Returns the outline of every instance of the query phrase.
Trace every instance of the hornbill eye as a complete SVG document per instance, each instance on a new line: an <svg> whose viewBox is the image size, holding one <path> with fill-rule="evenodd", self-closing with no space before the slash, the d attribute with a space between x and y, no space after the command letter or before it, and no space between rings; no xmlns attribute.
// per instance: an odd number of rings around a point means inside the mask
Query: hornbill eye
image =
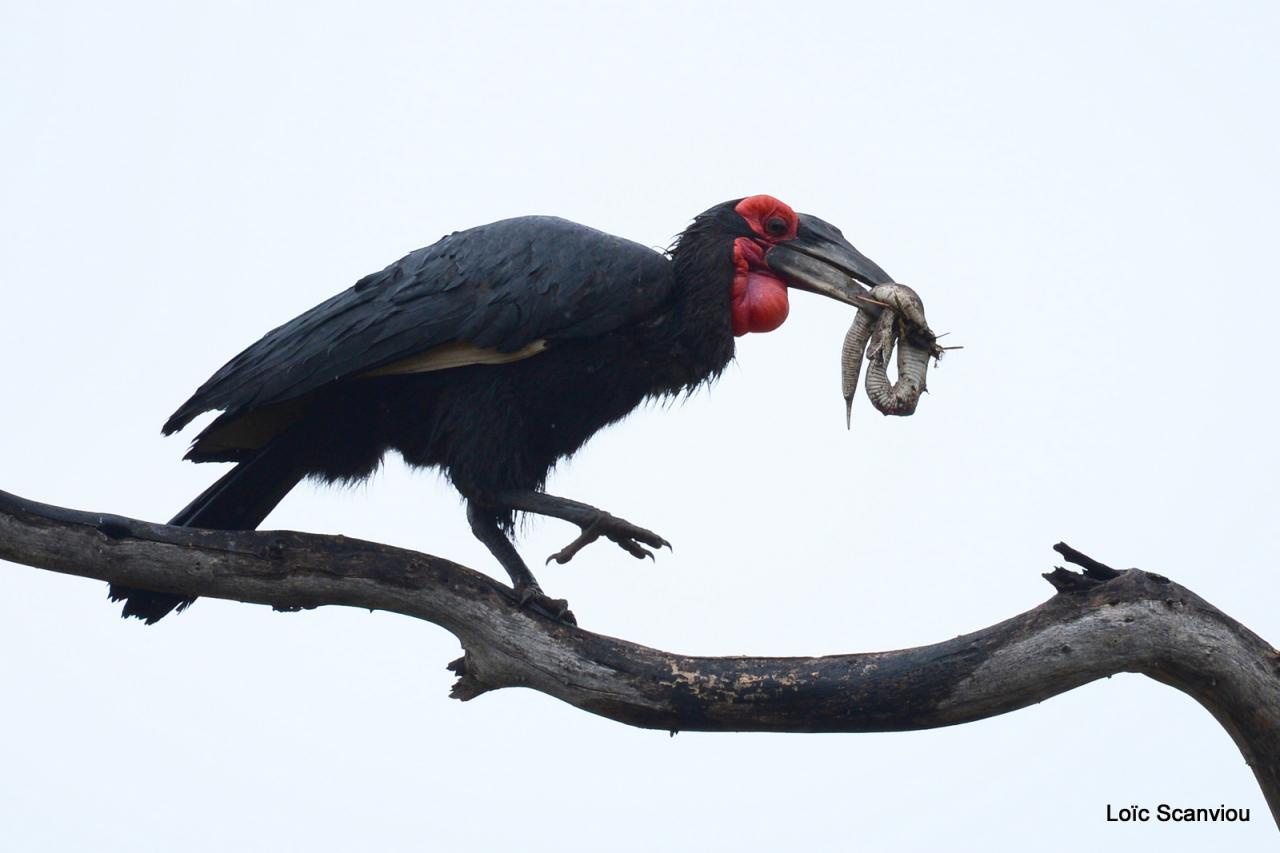
<svg viewBox="0 0 1280 853"><path fill-rule="evenodd" d="M766 230L771 236L778 237L783 236L788 230L786 221L781 216L774 216L767 219L765 226Z"/></svg>

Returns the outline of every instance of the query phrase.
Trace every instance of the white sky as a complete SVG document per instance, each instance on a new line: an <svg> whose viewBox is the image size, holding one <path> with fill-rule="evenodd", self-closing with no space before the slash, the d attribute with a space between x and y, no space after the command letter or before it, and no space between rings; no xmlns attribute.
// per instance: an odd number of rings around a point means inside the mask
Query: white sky
<svg viewBox="0 0 1280 853"><path fill-rule="evenodd" d="M628 5L17 3L0 5L0 398L0 489L63 505L163 521L216 477L219 467L180 462L185 439L161 439L159 424L213 370L268 329L442 233L512 215L548 212L661 246L697 213L725 199L764 191L837 224L861 250L923 294L933 326L966 347L930 375L931 393L913 419L882 419L862 398L846 433L837 358L850 310L800 293L779 332L745 339L720 385L680 407L647 409L596 438L549 486L658 530L677 546L650 565L600 545L538 574L549 592L568 597L585 628L679 652L790 654L881 650L938 641L1000 620L1044 601L1059 538L1117 566L1137 565L1172 576L1273 641L1280 637L1273 333L1276 314L1278 12L1275 4L632 4ZM948 730L892 735L678 735L627 729L530 692L505 689L464 705L446 698L457 643L442 628L391 615L332 609L294 615L210 599L152 629L119 620L101 584L9 565L0 568L0 823L10 850L811 850L1044 849L1200 850L1208 843L1262 850L1275 831L1251 774L1225 732L1191 699L1138 676L1117 676L1012 715ZM346 534L433 552L501 576L440 478L396 465L359 490L298 489L265 526ZM1105 824L1106 804L1251 807L1252 824L1203 827ZM577 529L539 520L520 545L535 566Z"/></svg>

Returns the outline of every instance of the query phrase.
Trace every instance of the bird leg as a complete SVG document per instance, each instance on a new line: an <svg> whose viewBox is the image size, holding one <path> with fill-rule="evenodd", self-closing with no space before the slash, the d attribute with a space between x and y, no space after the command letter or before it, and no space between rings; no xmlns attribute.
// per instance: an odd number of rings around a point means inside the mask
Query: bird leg
<svg viewBox="0 0 1280 853"><path fill-rule="evenodd" d="M561 550L548 558L547 562L567 563L584 547L602 537L608 538L636 558L655 557L648 548L672 547L669 542L653 532L586 504L536 491L507 491L493 495L496 501L509 508L556 518L575 524L582 530L581 534Z"/></svg>
<svg viewBox="0 0 1280 853"><path fill-rule="evenodd" d="M503 533L494 514L468 500L467 507L467 517L474 535L486 546L507 572L513 584L520 606L526 607L552 619L576 625L576 619L568 607L567 600L551 598L545 594L507 536Z"/></svg>

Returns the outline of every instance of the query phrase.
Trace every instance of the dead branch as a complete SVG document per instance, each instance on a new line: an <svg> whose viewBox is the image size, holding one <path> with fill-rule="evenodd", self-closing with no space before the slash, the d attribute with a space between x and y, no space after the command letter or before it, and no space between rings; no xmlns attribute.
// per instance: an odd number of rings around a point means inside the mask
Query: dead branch
<svg viewBox="0 0 1280 853"><path fill-rule="evenodd" d="M991 627L934 645L905 650L813 657L691 657L667 653L556 622L516 606L513 591L484 575L434 556L338 536L279 531L212 531L176 527L43 505L0 491L0 558L68 574L163 591L271 605L281 611L340 604L395 612L436 623L459 637L465 656L449 665L460 676L451 695L464 700L498 688L523 685L585 710L634 726L668 730L810 732L904 731L958 724L1006 713L1117 672L1139 672L1195 697L1227 729L1253 770L1275 818L1280 822L1280 657L1268 643L1187 589L1159 575L1135 569L1119 572L1060 543L1054 549L1084 573L1058 568L1045 576L1058 592L1042 605Z"/></svg>

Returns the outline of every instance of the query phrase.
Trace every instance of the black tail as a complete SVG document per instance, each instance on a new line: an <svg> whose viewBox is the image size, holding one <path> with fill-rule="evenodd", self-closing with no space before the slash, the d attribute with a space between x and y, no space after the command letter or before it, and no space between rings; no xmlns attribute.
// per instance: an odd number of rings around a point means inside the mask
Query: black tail
<svg viewBox="0 0 1280 853"><path fill-rule="evenodd" d="M299 481L304 476L288 448L278 441L249 459L238 464L198 496L168 523L172 525L227 530L254 530ZM135 588L113 583L109 588L109 598L114 601L124 601L122 616L142 619L148 624L154 623L175 609L180 612L190 605L196 598Z"/></svg>

